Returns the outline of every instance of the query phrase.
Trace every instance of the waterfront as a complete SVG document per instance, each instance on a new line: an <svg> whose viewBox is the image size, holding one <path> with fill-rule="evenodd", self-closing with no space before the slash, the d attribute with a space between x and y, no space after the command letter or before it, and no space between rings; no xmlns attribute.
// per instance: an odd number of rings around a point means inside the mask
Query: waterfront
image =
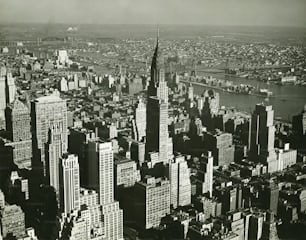
<svg viewBox="0 0 306 240"><path fill-rule="evenodd" d="M306 87L296 86L291 85L283 86L269 84L255 80L251 80L234 76L226 75L221 73L211 74L213 73L206 74L202 74L206 76L210 75L219 79L223 79L231 81L235 84L246 84L261 88L266 88L273 92L274 97L267 99L258 96L228 93L221 90L214 90L220 93L220 104L226 106L232 106L244 111L252 112L256 103L260 103L266 101L272 105L275 112L275 117L280 117L284 120L291 120L292 116L295 115L301 111L306 103ZM195 88L195 94L202 94L207 87L199 86Z"/></svg>

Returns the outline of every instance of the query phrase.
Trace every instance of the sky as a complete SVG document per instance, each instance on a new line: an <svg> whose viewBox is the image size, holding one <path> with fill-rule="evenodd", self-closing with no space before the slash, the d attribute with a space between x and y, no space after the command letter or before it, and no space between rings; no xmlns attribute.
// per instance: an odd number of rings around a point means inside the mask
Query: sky
<svg viewBox="0 0 306 240"><path fill-rule="evenodd" d="M0 0L0 23L16 23L14 22L37 23L100 24L162 24L229 25L281 26L306 27L306 0Z"/></svg>

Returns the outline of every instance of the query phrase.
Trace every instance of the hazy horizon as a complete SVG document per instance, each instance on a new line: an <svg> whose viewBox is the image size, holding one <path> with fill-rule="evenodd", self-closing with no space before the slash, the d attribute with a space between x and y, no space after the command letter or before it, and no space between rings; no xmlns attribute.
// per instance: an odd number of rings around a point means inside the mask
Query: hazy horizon
<svg viewBox="0 0 306 240"><path fill-rule="evenodd" d="M119 0L115 1L105 0L91 0L87 1L81 0L29 0L25 1L21 0L0 0L0 24L15 23L33 23L76 24L118 25L116 24L139 25L150 25L154 24L167 25L231 26L300 27L305 28L306 24L306 1L302 0L193 0Z"/></svg>

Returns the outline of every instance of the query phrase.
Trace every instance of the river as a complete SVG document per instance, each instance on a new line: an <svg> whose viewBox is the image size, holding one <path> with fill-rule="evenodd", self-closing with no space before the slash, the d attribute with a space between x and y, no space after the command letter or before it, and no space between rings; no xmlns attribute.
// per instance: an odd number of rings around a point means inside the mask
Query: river
<svg viewBox="0 0 306 240"><path fill-rule="evenodd" d="M252 112L255 107L256 103L267 102L272 105L275 113L275 117L280 117L284 120L292 120L292 116L297 114L301 112L304 107L306 103L306 87L300 86L287 85L283 86L272 84L268 84L264 82L228 75L221 73L205 73L203 74L198 74L207 76L210 75L219 79L223 79L231 81L235 84L246 84L261 88L266 88L273 92L273 97L266 99L263 97L248 95L241 95L224 92L220 90L214 90L220 93L220 105L226 106L230 107L231 106L243 111ZM202 94L206 87L198 86L194 88L195 94Z"/></svg>

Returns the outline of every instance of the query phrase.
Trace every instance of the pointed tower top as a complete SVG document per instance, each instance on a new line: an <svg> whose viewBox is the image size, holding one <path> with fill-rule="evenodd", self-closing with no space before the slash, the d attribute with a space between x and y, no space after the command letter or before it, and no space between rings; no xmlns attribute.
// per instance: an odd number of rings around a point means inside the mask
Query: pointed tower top
<svg viewBox="0 0 306 240"><path fill-rule="evenodd" d="M154 52L152 59L151 66L151 77L149 85L148 94L148 96L156 96L156 91L157 91L156 87L158 82L164 79L160 79L160 70L163 69L164 69L164 60L161 51L159 47L159 28L157 24L157 40ZM164 74L164 72L161 73Z"/></svg>
<svg viewBox="0 0 306 240"><path fill-rule="evenodd" d="M153 62L155 62L155 66L156 66L160 65L158 64L159 62L162 63L164 62L160 60L163 60L160 58L162 58L159 47L159 33L160 33L159 29L159 25L157 25L157 36L156 45L152 61L152 63L153 65ZM154 65L150 66L152 67Z"/></svg>

